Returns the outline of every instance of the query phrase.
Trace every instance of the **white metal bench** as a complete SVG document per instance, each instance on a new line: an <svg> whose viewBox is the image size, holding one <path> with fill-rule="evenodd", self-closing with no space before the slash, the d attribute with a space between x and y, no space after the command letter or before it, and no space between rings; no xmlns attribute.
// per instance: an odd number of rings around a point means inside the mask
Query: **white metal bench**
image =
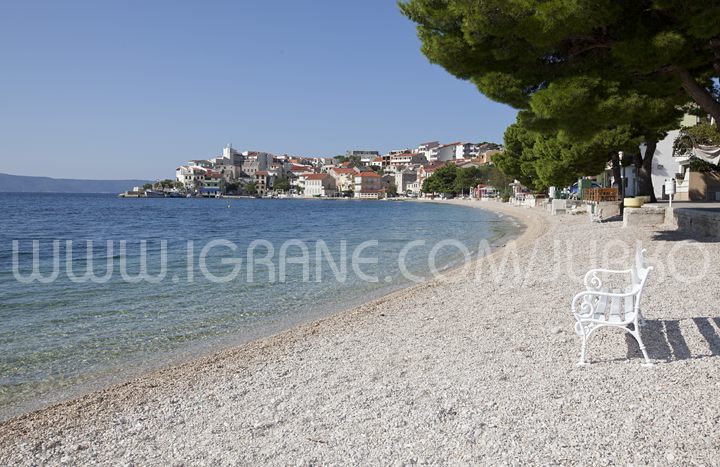
<svg viewBox="0 0 720 467"><path fill-rule="evenodd" d="M645 249L637 248L634 264L628 270L592 269L585 274L584 281L586 290L574 295L571 305L572 311L576 320L575 331L581 338L581 353L578 365L585 365L587 341L592 333L602 327L613 327L622 329L632 335L637 341L645 359L645 365L652 365L641 337L640 326L645 324L640 307L640 303L643 289L648 276L653 267L645 265L644 256ZM603 276L616 274L629 275L630 283L623 288L616 288L612 289L603 286Z"/></svg>

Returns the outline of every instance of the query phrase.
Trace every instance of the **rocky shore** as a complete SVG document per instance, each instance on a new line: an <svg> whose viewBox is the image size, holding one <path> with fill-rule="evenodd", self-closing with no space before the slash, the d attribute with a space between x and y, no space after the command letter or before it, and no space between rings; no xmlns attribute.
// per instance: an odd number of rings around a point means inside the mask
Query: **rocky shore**
<svg viewBox="0 0 720 467"><path fill-rule="evenodd" d="M624 464L717 463L720 450L720 307L717 289L720 282L720 243L697 243L664 229L622 228L622 222L590 223L586 215L550 217L544 211L483 202L455 201L512 215L528 227L522 236L490 256L473 261L434 280L292 330L75 399L0 424L0 457L5 465L67 464L270 464L579 463ZM636 240L644 243L649 264L656 266L646 288L643 310L648 322L642 333L655 366L645 368L637 344L619 331L601 330L589 342L589 367L576 367L579 345L569 308L570 299L582 286L582 274L592 266L621 267L630 264Z"/></svg>

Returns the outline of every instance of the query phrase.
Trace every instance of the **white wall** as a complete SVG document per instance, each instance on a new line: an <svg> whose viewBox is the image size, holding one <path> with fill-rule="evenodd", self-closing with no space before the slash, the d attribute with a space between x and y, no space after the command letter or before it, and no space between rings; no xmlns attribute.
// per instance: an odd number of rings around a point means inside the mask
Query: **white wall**
<svg viewBox="0 0 720 467"><path fill-rule="evenodd" d="M679 134L679 130L675 130L668 133L667 137L658 143L656 149L653 159L652 166L652 173L651 175L655 194L658 199L663 199L663 194L664 182L668 179L674 178L679 170L679 165L673 156L673 143L675 139ZM643 156L645 155L645 145L643 144L640 149Z"/></svg>

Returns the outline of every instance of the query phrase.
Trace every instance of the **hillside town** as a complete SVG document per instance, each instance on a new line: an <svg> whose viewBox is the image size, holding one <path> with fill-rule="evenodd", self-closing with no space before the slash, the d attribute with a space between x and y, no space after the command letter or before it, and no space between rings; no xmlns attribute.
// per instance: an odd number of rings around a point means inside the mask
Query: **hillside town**
<svg viewBox="0 0 720 467"><path fill-rule="evenodd" d="M420 196L424 181L439 168L450 165L462 168L490 166L494 156L503 150L501 145L487 142L479 143L455 142L448 144L433 141L421 144L417 147L390 151L384 154L374 150L348 150L345 155L329 158L280 155L256 151L238 151L229 143L220 155L206 159L193 159L175 169L175 180L165 180L134 189L121 195L125 197L214 197L227 196L333 198L380 199L398 195L412 197Z"/></svg>

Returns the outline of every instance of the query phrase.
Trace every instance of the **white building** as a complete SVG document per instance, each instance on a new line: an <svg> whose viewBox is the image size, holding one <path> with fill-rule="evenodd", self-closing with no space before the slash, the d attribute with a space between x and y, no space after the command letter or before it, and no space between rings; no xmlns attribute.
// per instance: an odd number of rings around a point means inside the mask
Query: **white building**
<svg viewBox="0 0 720 467"><path fill-rule="evenodd" d="M326 173L315 173L311 174L305 174L301 177L304 179L304 197L333 197L337 195L337 192L335 180L332 176Z"/></svg>
<svg viewBox="0 0 720 467"><path fill-rule="evenodd" d="M664 191L664 185L665 181L676 177L681 170L680 166L677 160L673 155L673 145L675 140L679 134L679 130L674 130L669 132L667 136L662 141L658 142L655 153L653 157L651 175L655 196L659 199L667 198ZM685 115L681 123L682 127L693 126L700 122L698 117L691 115ZM644 158L645 152L645 144L641 145L641 153Z"/></svg>
<svg viewBox="0 0 720 467"><path fill-rule="evenodd" d="M445 161L460 160L464 159L464 146L461 142L452 143L440 146L437 150L436 161Z"/></svg>
<svg viewBox="0 0 720 467"><path fill-rule="evenodd" d="M428 161L433 161L437 160L437 155L438 149L440 146L440 142L436 141L429 142L423 143L419 145L415 152L424 155Z"/></svg>
<svg viewBox="0 0 720 467"><path fill-rule="evenodd" d="M397 171L401 170L406 167L413 165L419 165L426 164L428 161L424 154L416 153L402 153L391 156L389 165Z"/></svg>
<svg viewBox="0 0 720 467"><path fill-rule="evenodd" d="M417 171L409 168L404 168L395 174L395 178L394 182L398 193L406 193L411 190L408 186L412 184L416 184L417 180Z"/></svg>

